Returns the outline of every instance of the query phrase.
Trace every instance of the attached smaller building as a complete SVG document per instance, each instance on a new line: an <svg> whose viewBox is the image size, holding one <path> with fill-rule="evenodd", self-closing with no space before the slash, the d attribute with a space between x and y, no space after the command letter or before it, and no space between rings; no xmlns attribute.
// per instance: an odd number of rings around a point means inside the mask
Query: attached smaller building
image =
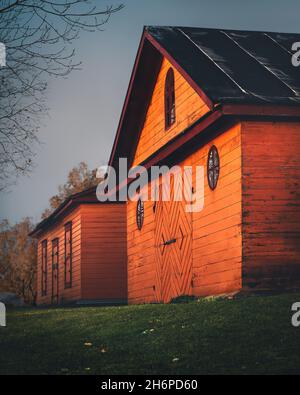
<svg viewBox="0 0 300 395"><path fill-rule="evenodd" d="M37 300L37 305L42 305L70 303L89 303L118 304L127 302L127 270L126 247L126 208L123 203L115 202L100 203L96 198L95 190L94 189L73 195L69 198L51 215L39 224L30 235L38 239Z"/></svg>

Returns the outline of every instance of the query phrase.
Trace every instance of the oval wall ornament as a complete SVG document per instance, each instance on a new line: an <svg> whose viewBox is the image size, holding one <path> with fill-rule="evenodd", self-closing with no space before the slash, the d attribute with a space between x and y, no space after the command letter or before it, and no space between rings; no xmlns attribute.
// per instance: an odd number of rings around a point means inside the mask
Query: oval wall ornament
<svg viewBox="0 0 300 395"><path fill-rule="evenodd" d="M218 182L220 171L220 160L218 151L216 147L212 146L209 151L208 155L207 168L207 172L208 184L211 190L214 190L216 187Z"/></svg>
<svg viewBox="0 0 300 395"><path fill-rule="evenodd" d="M144 203L142 199L140 198L137 203L136 217L136 221L138 229L141 230L143 226L144 220Z"/></svg>

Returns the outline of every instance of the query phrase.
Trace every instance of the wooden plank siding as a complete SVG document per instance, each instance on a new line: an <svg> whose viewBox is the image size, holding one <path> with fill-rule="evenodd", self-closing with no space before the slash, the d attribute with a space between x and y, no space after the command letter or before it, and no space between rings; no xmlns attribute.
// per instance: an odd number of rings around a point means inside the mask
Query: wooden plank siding
<svg viewBox="0 0 300 395"><path fill-rule="evenodd" d="M193 213L193 269L194 273L193 282L194 295L203 296L219 294L237 291L241 289L242 257L242 236L241 167L241 133L239 123L211 141L198 151L192 155L191 162L193 166L204 165L204 207L201 212ZM220 175L216 189L212 191L209 187L206 174L208 153L211 145L215 145L218 150L220 159Z"/></svg>
<svg viewBox="0 0 300 395"><path fill-rule="evenodd" d="M154 221L153 204L155 203L148 200L144 202L144 225L140 231L138 228L136 222L136 210L137 202L132 201L128 201L127 208L127 249L128 271L128 299L129 303L155 303L159 302L159 298L156 293L156 289L158 280L156 276L155 247ZM150 193L151 188L151 184L149 184L144 188L148 188L148 193Z"/></svg>
<svg viewBox="0 0 300 395"><path fill-rule="evenodd" d="M126 232L126 208L124 204L82 204L58 220L38 238L37 304L52 304L52 240L59 237L59 269L58 303L65 303L82 301L123 302L127 301ZM64 282L65 242L65 224L72 221L72 288L65 288ZM42 246L43 240L47 240L47 295L42 296L41 282Z"/></svg>
<svg viewBox="0 0 300 395"><path fill-rule="evenodd" d="M82 300L94 300L122 302L127 302L127 270L126 247L126 208L124 204L102 204L98 205L82 205L81 211L82 221Z"/></svg>
<svg viewBox="0 0 300 395"><path fill-rule="evenodd" d="M56 223L54 227L52 227L42 234L38 240L38 258L37 281L37 304L52 304L52 242L55 238L59 238L59 266L58 270L59 280L58 290L59 294L59 303L70 302L81 299L81 217L80 208L78 207ZM65 288L64 279L65 245L64 247L65 237L65 230L64 225L72 220L72 288ZM41 280L41 267L42 259L41 255L42 249L42 244L43 240L47 240L47 294L42 297Z"/></svg>
<svg viewBox="0 0 300 395"><path fill-rule="evenodd" d="M193 166L193 173L195 177L195 166L204 166L204 209L200 212L191 213L192 219L192 295L201 296L239 291L242 285L241 277L242 269L242 243L241 226L242 213L241 190L241 140L240 125L238 124L213 140L185 159L179 166ZM156 257L158 247L155 243L155 214L153 208L154 202L145 201L144 227L139 231L136 224L136 202L129 201L127 207L128 275L128 295L129 303L151 303L160 302L160 283L161 283L159 263ZM220 176L217 188L213 192L208 186L206 174L206 168L208 152L212 144L218 148L221 166ZM152 185L148 184L149 193Z"/></svg>
<svg viewBox="0 0 300 395"><path fill-rule="evenodd" d="M295 122L243 122L242 127L243 161L243 286L245 290L255 291L292 289L300 287L300 137L300 124Z"/></svg>
<svg viewBox="0 0 300 395"><path fill-rule="evenodd" d="M164 99L164 94L166 74L171 66L170 62L164 57L147 113L145 121L138 144L133 165L136 165L142 162L169 141L209 111L209 108L195 91L186 81L178 71L174 68L175 94L176 116L176 122L165 132Z"/></svg>
<svg viewBox="0 0 300 395"><path fill-rule="evenodd" d="M237 124L186 158L179 166L193 166L193 174L195 178L195 166L204 166L204 188L205 198L203 211L191 214L192 232L192 242L190 246L192 257L192 273L187 271L187 282L191 282L191 293L196 296L203 296L237 291L241 289L242 283L241 277L242 269L242 246L241 151L241 135L240 124ZM128 280L128 299L130 303L155 303L169 300L162 300L162 263L158 252L154 206L154 202L145 201L144 227L139 231L136 222L136 202L129 201L127 205ZM141 163L173 138L208 112L209 108L178 71L174 69L175 85L176 123L169 129L165 131L164 96L164 87L166 75L171 64L164 58L157 80L142 132L137 147L134 160L134 165ZM221 166L220 176L217 188L213 192L208 186L206 174L208 151L212 145L216 145L219 151ZM147 184L149 194L152 185ZM175 246L168 246L171 255L171 250ZM183 273L186 263L182 262ZM171 283L174 274L170 273ZM186 252L185 259L190 259ZM170 254L168 259L174 259ZM169 290L170 295L175 291ZM172 210L168 212L177 212Z"/></svg>

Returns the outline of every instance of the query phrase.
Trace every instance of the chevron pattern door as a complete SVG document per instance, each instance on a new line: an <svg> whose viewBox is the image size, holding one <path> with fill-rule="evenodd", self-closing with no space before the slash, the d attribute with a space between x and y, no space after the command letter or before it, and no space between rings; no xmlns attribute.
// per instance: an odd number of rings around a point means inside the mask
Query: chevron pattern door
<svg viewBox="0 0 300 395"><path fill-rule="evenodd" d="M170 185L170 201L163 201L162 197L164 189L169 188L162 177L159 183L159 200L155 206L155 233L156 267L157 284L156 289L156 296L158 301L166 303L179 296L192 294L192 214L186 211L186 204L185 200L179 201L174 200L176 189L181 188L181 185L177 185L174 189L174 180L171 176ZM184 187L191 190L191 186Z"/></svg>

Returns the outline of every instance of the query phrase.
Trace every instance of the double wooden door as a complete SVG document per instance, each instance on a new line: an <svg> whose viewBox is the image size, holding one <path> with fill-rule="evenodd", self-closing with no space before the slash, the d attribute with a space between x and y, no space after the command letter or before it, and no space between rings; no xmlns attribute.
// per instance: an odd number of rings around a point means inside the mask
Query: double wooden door
<svg viewBox="0 0 300 395"><path fill-rule="evenodd" d="M187 211L187 203L183 194L183 199L179 201L174 200L179 187L183 189L182 183L174 183L174 178L170 177L170 182L166 182L166 177L161 177L159 181L159 199L155 205L155 243L157 284L156 289L156 297L158 301L166 303L179 296L188 295L192 295L192 213ZM163 201L163 192L167 187L170 191L170 201ZM191 190L192 185L185 185L184 188Z"/></svg>

